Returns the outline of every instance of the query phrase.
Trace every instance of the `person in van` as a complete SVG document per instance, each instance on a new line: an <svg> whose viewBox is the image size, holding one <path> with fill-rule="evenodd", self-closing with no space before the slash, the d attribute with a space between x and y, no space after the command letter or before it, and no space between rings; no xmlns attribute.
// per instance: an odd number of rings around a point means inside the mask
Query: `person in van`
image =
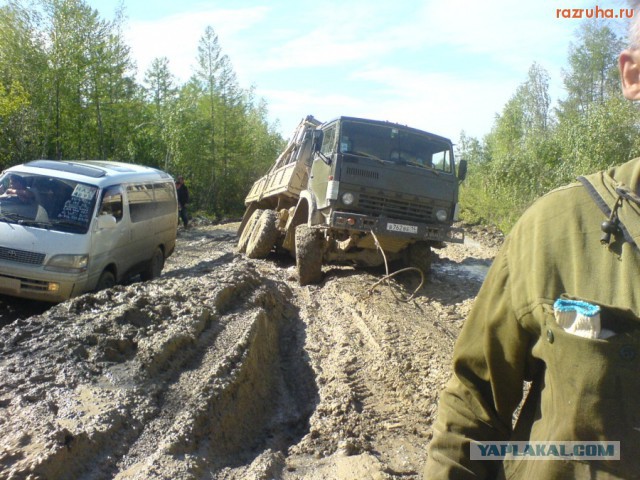
<svg viewBox="0 0 640 480"><path fill-rule="evenodd" d="M0 190L0 212L7 214L17 215L23 219L34 220L42 220L46 218L45 210L38 204L35 193L27 186L27 182L21 175L13 174L9 176L7 185Z"/></svg>
<svg viewBox="0 0 640 480"><path fill-rule="evenodd" d="M0 186L0 196L5 199L15 198L23 203L32 203L35 198L33 193L27 187L26 182L22 176L14 174L9 177L8 187Z"/></svg>

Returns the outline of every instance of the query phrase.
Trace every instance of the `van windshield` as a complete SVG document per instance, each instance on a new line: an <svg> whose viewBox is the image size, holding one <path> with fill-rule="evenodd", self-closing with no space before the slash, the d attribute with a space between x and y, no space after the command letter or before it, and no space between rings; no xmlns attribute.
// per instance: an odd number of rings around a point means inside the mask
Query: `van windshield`
<svg viewBox="0 0 640 480"><path fill-rule="evenodd" d="M0 222L13 223L60 231L76 233L87 233L95 207L98 187L71 180L22 172L8 171L0 174Z"/></svg>

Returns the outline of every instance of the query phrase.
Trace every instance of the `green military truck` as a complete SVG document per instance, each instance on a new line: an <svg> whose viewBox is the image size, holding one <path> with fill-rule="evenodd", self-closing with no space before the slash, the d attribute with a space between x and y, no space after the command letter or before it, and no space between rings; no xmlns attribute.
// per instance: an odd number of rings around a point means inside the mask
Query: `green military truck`
<svg viewBox="0 0 640 480"><path fill-rule="evenodd" d="M322 278L322 263L349 263L365 266L377 266L385 262L380 247L388 261L400 260L425 272L430 269L432 247L440 248L447 242L464 242L464 232L452 226L457 217L459 183L466 175L466 161L459 161L457 176L452 143L449 139L423 131L393 123L345 116L323 124L309 115L299 124L285 149L265 176L255 182L245 200L246 210L239 228L237 250L251 258L264 258L273 250L286 251L295 256L300 285L318 283Z"/></svg>

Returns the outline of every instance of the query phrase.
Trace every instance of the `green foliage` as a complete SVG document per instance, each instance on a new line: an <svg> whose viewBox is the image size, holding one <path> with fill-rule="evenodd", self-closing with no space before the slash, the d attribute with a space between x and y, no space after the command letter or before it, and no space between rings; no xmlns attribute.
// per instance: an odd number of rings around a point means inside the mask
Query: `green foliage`
<svg viewBox="0 0 640 480"><path fill-rule="evenodd" d="M592 23L584 24L578 33L578 43L570 47L569 68L564 77L567 95L553 115L548 89L549 76L539 65L532 65L526 81L522 84L497 117L491 132L480 142L462 135L459 157L469 160L469 174L461 190L462 218L473 223L484 222L494 224L506 233L530 204L538 197L557 187L575 181L577 176L604 169L624 162L640 153L640 113L634 105L623 99L618 87L619 81L615 67L622 41L605 23Z"/></svg>
<svg viewBox="0 0 640 480"><path fill-rule="evenodd" d="M282 148L283 140L268 123L265 104L255 99L251 90L244 90L239 87L229 58L223 52L212 27L206 29L198 45L197 69L192 79L182 85L177 85L166 58L156 59L145 74L142 86L136 82L134 65L122 34L124 15L120 9L112 21L106 21L83 0L9 0L0 10L0 168L38 158L69 159L110 159L138 163L161 168L176 175L183 175L190 189L194 208L220 215L237 214L243 210L243 200L253 181L267 169Z"/></svg>

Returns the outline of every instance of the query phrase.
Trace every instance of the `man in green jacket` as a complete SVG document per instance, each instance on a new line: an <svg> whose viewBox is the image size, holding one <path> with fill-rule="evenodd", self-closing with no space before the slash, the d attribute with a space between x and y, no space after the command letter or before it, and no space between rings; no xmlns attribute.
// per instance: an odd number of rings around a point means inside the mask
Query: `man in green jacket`
<svg viewBox="0 0 640 480"><path fill-rule="evenodd" d="M456 344L453 361L453 376L441 396L424 476L425 480L481 478L536 479L640 479L640 159L636 159L619 167L582 178L539 199L519 220L496 258ZM631 100L640 100L640 42L621 53L619 62L624 96ZM542 450L528 449L532 455L488 461L518 444L522 456L524 447L542 442ZM592 459L582 458L589 441L615 449L603 450ZM569 442L579 442L576 451Z"/></svg>

